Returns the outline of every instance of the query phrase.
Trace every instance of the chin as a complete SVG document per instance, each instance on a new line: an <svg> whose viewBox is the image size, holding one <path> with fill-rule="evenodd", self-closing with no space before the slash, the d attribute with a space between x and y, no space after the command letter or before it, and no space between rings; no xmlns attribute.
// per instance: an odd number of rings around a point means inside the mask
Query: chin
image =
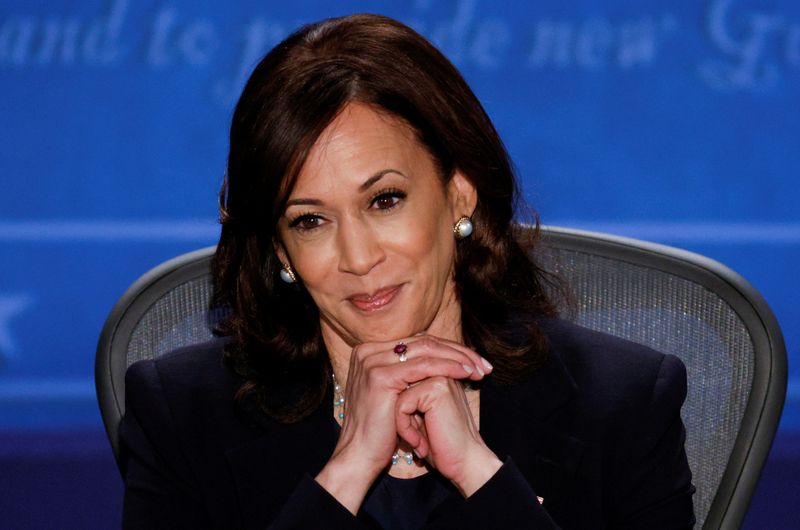
<svg viewBox="0 0 800 530"><path fill-rule="evenodd" d="M371 329L359 335L359 342L363 343L370 342L389 342L389 341L405 339L414 334L414 332L409 332L404 329L392 328L385 329Z"/></svg>
<svg viewBox="0 0 800 530"><path fill-rule="evenodd" d="M410 323L401 321L397 318L388 313L380 321L375 319L358 326L359 330L356 336L359 342L383 342L404 339L422 331L422 329L418 329Z"/></svg>

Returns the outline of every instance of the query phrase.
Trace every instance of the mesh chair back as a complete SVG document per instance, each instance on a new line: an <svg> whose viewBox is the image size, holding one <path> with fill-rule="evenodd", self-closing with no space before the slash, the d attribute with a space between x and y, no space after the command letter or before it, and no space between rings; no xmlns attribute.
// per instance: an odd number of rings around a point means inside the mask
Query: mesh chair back
<svg viewBox="0 0 800 530"><path fill-rule="evenodd" d="M697 491L694 500L698 527L719 528L723 522L737 526L742 520L773 438L784 400L787 372L784 342L776 321L763 299L745 280L729 269L707 258L673 248L622 238L563 229L550 228L543 237L543 265L567 280L575 298L577 324L625 338L680 357L687 367L688 395L681 414L687 430L686 450Z"/></svg>
<svg viewBox="0 0 800 530"><path fill-rule="evenodd" d="M575 297L575 320L582 325L678 355L688 367L688 397L681 413L687 430L686 448L697 491L694 500L699 528L737 527L742 521L777 428L785 394L787 372L784 342L774 317L760 295L742 278L713 260L665 246L582 231L545 227L540 248L542 265L565 279ZM211 288L209 268L213 246L175 258L144 275L124 294L109 316L99 341L96 365L96 382L102 415L116 457L118 453L118 424L124 412L124 373L128 366L138 360L157 357L178 347L209 340L213 324L225 315L224 308L210 308Z"/></svg>

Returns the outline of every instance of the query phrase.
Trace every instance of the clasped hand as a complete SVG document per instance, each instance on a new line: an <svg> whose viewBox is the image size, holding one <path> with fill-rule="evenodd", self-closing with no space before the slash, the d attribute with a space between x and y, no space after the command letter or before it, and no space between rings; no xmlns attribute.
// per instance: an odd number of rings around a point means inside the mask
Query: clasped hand
<svg viewBox="0 0 800 530"><path fill-rule="evenodd" d="M406 441L418 456L451 481L466 498L483 485L503 464L482 440L468 403L461 380L480 381L493 367L476 352L460 344L431 336L418 336L407 340L406 362L401 362L393 349L397 343L365 343L354 348L351 356L345 395L345 416L339 440L331 458L316 480L352 512L356 513L369 487L388 464L400 438Z"/></svg>

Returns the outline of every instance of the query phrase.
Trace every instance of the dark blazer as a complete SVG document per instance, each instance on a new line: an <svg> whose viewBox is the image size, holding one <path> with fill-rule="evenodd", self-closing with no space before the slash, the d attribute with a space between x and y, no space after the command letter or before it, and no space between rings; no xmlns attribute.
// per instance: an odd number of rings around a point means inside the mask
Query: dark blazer
<svg viewBox="0 0 800 530"><path fill-rule="evenodd" d="M429 517L429 529L508 528L690 528L693 524L691 475L684 450L684 428L679 414L686 392L685 368L678 358L559 320L547 320L540 324L552 343L548 362L523 383L511 387L493 384L490 375L482 384L480 432L488 445L505 463L498 473L468 500L454 493ZM235 402L233 396L241 381L221 364L223 342L219 340L174 352L157 360L134 363L126 375L126 413L120 429L121 451L125 479L124 526L130 528L371 528L375 522L363 511L353 516L312 479L329 459L338 437L330 406L322 406L305 420L289 425L274 423L249 401Z"/></svg>

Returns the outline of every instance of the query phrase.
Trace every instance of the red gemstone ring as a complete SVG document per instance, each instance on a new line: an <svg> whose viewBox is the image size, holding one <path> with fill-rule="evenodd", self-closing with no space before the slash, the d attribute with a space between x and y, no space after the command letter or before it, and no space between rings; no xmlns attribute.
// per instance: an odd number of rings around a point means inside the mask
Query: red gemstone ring
<svg viewBox="0 0 800 530"><path fill-rule="evenodd" d="M398 359L401 363L407 361L407 346L404 342L400 342L393 347L393 352L398 355Z"/></svg>

